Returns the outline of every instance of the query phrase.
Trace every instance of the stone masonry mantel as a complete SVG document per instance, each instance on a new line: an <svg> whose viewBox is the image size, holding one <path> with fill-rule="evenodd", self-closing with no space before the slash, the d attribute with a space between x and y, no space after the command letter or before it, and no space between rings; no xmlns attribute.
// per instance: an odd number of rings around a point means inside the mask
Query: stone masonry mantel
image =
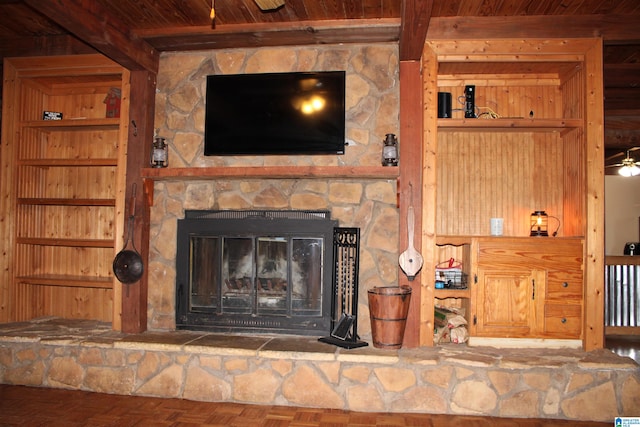
<svg viewBox="0 0 640 427"><path fill-rule="evenodd" d="M241 167L197 167L175 168L143 168L141 174L144 181L145 193L148 198L149 205L153 206L153 182L158 181L180 181L222 179L294 179L298 178L311 179L398 179L400 172L398 167L368 166L255 166Z"/></svg>

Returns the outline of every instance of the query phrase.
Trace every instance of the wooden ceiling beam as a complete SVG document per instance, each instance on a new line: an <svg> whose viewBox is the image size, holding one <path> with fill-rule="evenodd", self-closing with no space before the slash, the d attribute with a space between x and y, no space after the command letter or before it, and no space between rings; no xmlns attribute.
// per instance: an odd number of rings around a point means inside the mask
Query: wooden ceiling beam
<svg viewBox="0 0 640 427"><path fill-rule="evenodd" d="M144 40L132 33L109 11L93 0L53 0L49 1L33 0L23 0L26 4L34 10L46 16L81 40L129 70L145 70L157 74L159 63L159 53Z"/></svg>
<svg viewBox="0 0 640 427"><path fill-rule="evenodd" d="M479 17L458 16L431 18L427 35L428 40L449 39L457 40L464 39L511 38L563 38L602 37L605 44L633 44L640 43L640 34L637 17L624 15L548 15L544 16L501 16Z"/></svg>
<svg viewBox="0 0 640 427"><path fill-rule="evenodd" d="M573 38L602 36L606 44L621 44L640 43L640 32L634 18L627 16L564 16L468 17L430 17L433 0L403 0L402 19L395 18L301 21L292 22L249 24L219 24L213 29L209 26L169 27L154 29L138 29L135 34L159 51L172 51L210 49L343 43L400 42L400 60L416 60L421 57L425 39L434 40L447 39L528 38ZM33 3L37 0L25 0Z"/></svg>
<svg viewBox="0 0 640 427"><path fill-rule="evenodd" d="M621 116L610 116L608 115L605 119L605 129L609 130L636 131L640 129L640 116L635 115Z"/></svg>
<svg viewBox="0 0 640 427"><path fill-rule="evenodd" d="M399 43L400 61L417 61L421 58L431 17L433 5L433 0L402 0L400 38Z"/></svg>
<svg viewBox="0 0 640 427"><path fill-rule="evenodd" d="M61 35L59 36L23 37L19 37L12 39L3 39L3 43L0 44L0 58L10 57L31 56L65 55L78 54L87 54L96 53L95 49L72 36L68 35Z"/></svg>
<svg viewBox="0 0 640 427"><path fill-rule="evenodd" d="M640 88L640 63L622 63L620 64L604 64L604 83L605 87L614 88L612 87L621 88L625 88L636 89Z"/></svg>
<svg viewBox="0 0 640 427"><path fill-rule="evenodd" d="M608 87L605 84L604 95L604 100L605 108L609 115L609 111L616 110L620 111L625 110L636 110L640 109L640 87L624 87L626 88Z"/></svg>
<svg viewBox="0 0 640 427"><path fill-rule="evenodd" d="M217 24L214 29L208 26L197 26L139 30L136 34L159 51L179 51L234 48L325 44L399 42L400 20L396 18L383 18L381 19L363 19L341 20L304 21L281 23L243 24Z"/></svg>
<svg viewBox="0 0 640 427"><path fill-rule="evenodd" d="M615 130L617 131L605 131L604 135L605 157L607 159L622 155L628 150L635 147L640 147L640 132L622 131Z"/></svg>

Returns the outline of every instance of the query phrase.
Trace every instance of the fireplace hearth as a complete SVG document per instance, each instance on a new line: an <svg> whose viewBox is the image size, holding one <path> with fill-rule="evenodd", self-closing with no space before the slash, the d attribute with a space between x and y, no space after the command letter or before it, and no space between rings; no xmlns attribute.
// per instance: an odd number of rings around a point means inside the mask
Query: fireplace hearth
<svg viewBox="0 0 640 427"><path fill-rule="evenodd" d="M185 211L185 218L178 221L176 268L176 325L178 329L231 332L294 334L319 336L327 333L331 328L333 261L332 241L337 222L331 219L329 211L220 210L193 211Z"/></svg>

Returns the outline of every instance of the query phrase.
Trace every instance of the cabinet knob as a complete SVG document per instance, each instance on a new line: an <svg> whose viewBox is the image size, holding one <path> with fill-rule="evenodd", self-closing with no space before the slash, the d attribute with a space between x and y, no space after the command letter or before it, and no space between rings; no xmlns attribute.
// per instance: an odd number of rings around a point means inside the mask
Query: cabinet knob
<svg viewBox="0 0 640 427"><path fill-rule="evenodd" d="M569 286L568 282L563 282L562 285L562 287L567 288Z"/></svg>
<svg viewBox="0 0 640 427"><path fill-rule="evenodd" d="M561 323L565 324L567 321L567 319L566 318L562 318L561 321Z"/></svg>

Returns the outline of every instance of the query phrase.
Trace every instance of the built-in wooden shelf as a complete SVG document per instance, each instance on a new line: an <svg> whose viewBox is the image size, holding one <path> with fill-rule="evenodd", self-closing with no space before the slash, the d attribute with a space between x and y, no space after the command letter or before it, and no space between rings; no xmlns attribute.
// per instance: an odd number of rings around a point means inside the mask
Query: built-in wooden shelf
<svg viewBox="0 0 640 427"><path fill-rule="evenodd" d="M4 93L6 100L19 117L6 129L12 137L0 145L2 195L5 199L1 210L6 242L0 268L0 295L11 295L10 310L0 310L0 321L11 321L16 312L23 319L53 316L68 319L92 319L113 324L114 330L138 330L147 323L140 320L146 301L136 300L142 293L125 301L122 294L113 290L116 280L111 269L114 257L121 246L122 229L126 220L125 211L128 137L131 72L102 55L87 55L20 57L5 67ZM122 116L114 118L108 101L120 91ZM43 112L63 112L62 120L43 120Z"/></svg>
<svg viewBox="0 0 640 427"><path fill-rule="evenodd" d="M507 241L535 239L538 239L542 241L546 241L546 239L559 240L564 240L583 239L582 236L547 237L514 236L501 236L479 235L469 236L471 235L437 235L435 239L435 244L441 246L447 245L458 246L471 244L474 239L499 239Z"/></svg>
<svg viewBox="0 0 640 427"><path fill-rule="evenodd" d="M94 167L113 166L117 166L117 159L108 158L100 159L84 159L70 158L68 159L28 159L18 160L18 165L25 166L48 167L78 167L83 166Z"/></svg>
<svg viewBox="0 0 640 427"><path fill-rule="evenodd" d="M115 206L115 199L103 199L69 198L18 198L16 202L20 205L42 205L65 206Z"/></svg>
<svg viewBox="0 0 640 427"><path fill-rule="evenodd" d="M27 121L20 123L24 127L42 129L48 131L79 131L96 130L100 131L109 130L118 130L120 123L120 118L83 119L79 118L77 119L49 120L43 120Z"/></svg>
<svg viewBox="0 0 640 427"><path fill-rule="evenodd" d="M17 237L16 243L21 244L25 244L45 246L77 247L109 248L114 247L114 239L72 239L50 238Z"/></svg>
<svg viewBox="0 0 640 427"><path fill-rule="evenodd" d="M473 236L457 236L441 235L437 235L436 238L436 245L448 245L459 246L467 244L471 244Z"/></svg>
<svg viewBox="0 0 640 427"><path fill-rule="evenodd" d="M187 180L210 179L276 179L299 178L330 178L363 179L396 179L399 175L399 167L367 166L253 166L249 167L206 167L184 168L148 168L142 169L142 177L156 181L161 180Z"/></svg>
<svg viewBox="0 0 640 427"><path fill-rule="evenodd" d="M434 294L435 298L443 299L448 298L470 298L471 296L470 289L468 288L466 289L435 289Z"/></svg>
<svg viewBox="0 0 640 427"><path fill-rule="evenodd" d="M109 277L95 277L64 275L30 275L26 276L18 276L17 279L20 283L32 285L58 286L65 287L94 288L111 289L113 285L113 279Z"/></svg>
<svg viewBox="0 0 640 427"><path fill-rule="evenodd" d="M437 121L438 131L483 131L498 132L503 131L530 132L542 132L546 131L550 132L568 130L576 128L581 128L584 124L583 119L536 119L514 118L482 119L483 118L457 119L441 119Z"/></svg>

